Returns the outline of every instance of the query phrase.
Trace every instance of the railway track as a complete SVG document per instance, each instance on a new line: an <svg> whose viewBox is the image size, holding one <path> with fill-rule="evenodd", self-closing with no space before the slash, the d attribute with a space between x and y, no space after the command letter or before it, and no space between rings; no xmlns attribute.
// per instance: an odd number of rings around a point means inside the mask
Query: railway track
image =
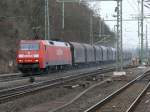
<svg viewBox="0 0 150 112"><path fill-rule="evenodd" d="M41 77L45 76L43 77L52 76L53 75L55 79L55 76L60 76L61 73L61 75L64 74L68 73L71 72L70 73L74 71L75 70L71 70L69 71L57 72L52 73L48 74L41 75L43 74L37 75L31 75L24 77L23 77L22 73L18 73L6 74L1 74L0 77L0 82L6 82L19 80L23 79L27 79L33 76L36 77ZM105 69L103 66L102 69ZM79 70L80 72L80 69Z"/></svg>
<svg viewBox="0 0 150 112"><path fill-rule="evenodd" d="M149 87L150 86L150 79L149 75L148 75L150 71L146 71L146 72L139 76L122 87L99 102L86 110L83 112L103 112L107 111L112 112L133 112L133 110L136 106L137 104L145 93ZM147 80L148 78L149 80Z"/></svg>
<svg viewBox="0 0 150 112"><path fill-rule="evenodd" d="M3 74L5 75L0 75L0 82L6 82L16 80L24 79L26 77L22 77L22 74L20 73L16 73L12 74L5 74L7 75Z"/></svg>
<svg viewBox="0 0 150 112"><path fill-rule="evenodd" d="M110 68L108 69L98 70L90 72L84 73L80 73L76 75L72 75L59 78L54 79L52 80L44 81L36 83L29 84L27 85L17 87L9 89L5 89L0 91L0 104L5 102L10 101L19 97L30 94L37 92L41 90L47 89L48 88L57 86L63 84L63 83L75 80L89 76L96 76L96 75L112 71L114 70L114 68Z"/></svg>
<svg viewBox="0 0 150 112"><path fill-rule="evenodd" d="M37 91L43 90L48 88L57 86L63 84L63 83L75 80L89 76L96 76L96 75L104 73L113 71L114 70L115 70L114 66L113 68L108 68L110 69L105 68L101 69L97 69L96 71L92 71L77 73L72 75L64 76L60 78L56 78L51 80L43 81L30 84L25 85L12 88L0 90L0 103L2 103L7 102L22 96L34 93L35 92L39 92ZM130 67L126 67L124 68L128 68Z"/></svg>
<svg viewBox="0 0 150 112"><path fill-rule="evenodd" d="M21 79L28 79L29 77L23 77L22 73L2 74L0 75L0 82L9 82L9 81L16 81L16 80L21 80ZM57 74L62 74L62 73L64 74L68 72L72 72L72 71L64 71L64 72L58 73L56 74L56 73L53 73L49 75L45 75L45 74L44 75L35 75L35 77L50 76L51 75L52 76L52 74L53 74L53 76L57 76ZM106 67L103 66L100 69L108 69ZM107 66L110 68L112 65L111 64ZM129 66L124 68L128 68ZM131 67L131 66L130 66ZM74 71L74 70L73 70Z"/></svg>
<svg viewBox="0 0 150 112"><path fill-rule="evenodd" d="M138 96L135 100L127 110L126 112L134 112L137 106L142 99L143 98L150 87L150 81L147 85L146 87L145 85L145 88L143 90Z"/></svg>

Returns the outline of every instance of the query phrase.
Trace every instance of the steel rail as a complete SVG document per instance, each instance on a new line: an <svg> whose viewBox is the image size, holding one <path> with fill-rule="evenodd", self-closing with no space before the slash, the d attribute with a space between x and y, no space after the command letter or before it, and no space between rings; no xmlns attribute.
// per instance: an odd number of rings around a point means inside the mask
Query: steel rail
<svg viewBox="0 0 150 112"><path fill-rule="evenodd" d="M13 74L7 74L5 75L1 74L0 77L0 82L11 81L13 78L13 80L22 79L23 77L22 78L21 73L15 73Z"/></svg>
<svg viewBox="0 0 150 112"><path fill-rule="evenodd" d="M46 89L48 88L57 86L63 84L63 83L75 80L89 76L93 76L95 75L104 73L113 71L115 69L113 68L108 68L110 69L98 70L94 71L85 73L81 73L77 75L72 75L59 78L58 78L51 80L41 82L30 84L23 86L21 86L13 88L2 90L0 92L0 104L3 103L4 103L20 96L33 93L34 92L35 92Z"/></svg>
<svg viewBox="0 0 150 112"><path fill-rule="evenodd" d="M22 77L22 74L20 73L13 73L11 74L0 74L0 82L5 82L18 80L30 78L28 77ZM125 69L129 68L134 67L136 66L130 66L126 67L124 67ZM103 67L100 69L108 69L104 67ZM36 76L41 76L39 75L38 75ZM98 70L98 69L97 68L97 70Z"/></svg>
<svg viewBox="0 0 150 112"><path fill-rule="evenodd" d="M7 74L0 74L0 77L3 76L1 77L5 76L3 77L7 76L6 77L11 75L14 76L22 74L20 73L9 73Z"/></svg>
<svg viewBox="0 0 150 112"><path fill-rule="evenodd" d="M137 77L122 87L108 96L99 102L92 106L83 112L94 112L99 108L108 102L116 96L120 94L122 92L127 88L129 87L137 81L141 79L147 75L148 72L149 74L150 70L149 70L145 72L141 75Z"/></svg>
<svg viewBox="0 0 150 112"><path fill-rule="evenodd" d="M126 112L133 112L138 104L144 96L149 88L150 88L150 81L147 85L139 95L134 101L131 105L127 110Z"/></svg>

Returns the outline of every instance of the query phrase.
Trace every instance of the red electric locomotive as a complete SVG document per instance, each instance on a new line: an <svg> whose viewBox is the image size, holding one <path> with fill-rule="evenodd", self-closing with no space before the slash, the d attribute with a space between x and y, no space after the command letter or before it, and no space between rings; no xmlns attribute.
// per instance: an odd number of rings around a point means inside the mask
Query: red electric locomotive
<svg viewBox="0 0 150 112"><path fill-rule="evenodd" d="M19 70L24 73L33 72L31 73L35 72L44 71L48 71L49 68L54 68L63 66L68 65L72 65L72 60L71 51L69 43L63 42L54 41L48 40L21 40L20 42L20 46L17 55L17 61Z"/></svg>

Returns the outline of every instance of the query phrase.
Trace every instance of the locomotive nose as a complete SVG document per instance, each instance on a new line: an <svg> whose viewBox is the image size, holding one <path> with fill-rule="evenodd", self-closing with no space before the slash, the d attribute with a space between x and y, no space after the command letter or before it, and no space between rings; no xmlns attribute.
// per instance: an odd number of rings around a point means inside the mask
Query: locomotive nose
<svg viewBox="0 0 150 112"><path fill-rule="evenodd" d="M20 52L18 55L18 62L21 63L35 63L39 62L39 53L36 51L23 51L25 52Z"/></svg>

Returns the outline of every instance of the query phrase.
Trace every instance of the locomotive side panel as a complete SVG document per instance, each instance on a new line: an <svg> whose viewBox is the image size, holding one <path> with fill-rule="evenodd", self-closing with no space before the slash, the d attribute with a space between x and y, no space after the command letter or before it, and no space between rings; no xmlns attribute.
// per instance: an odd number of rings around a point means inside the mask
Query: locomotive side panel
<svg viewBox="0 0 150 112"><path fill-rule="evenodd" d="M58 42L53 42L53 44L47 44L46 47L46 57L45 57L47 61L46 64L47 66L60 65L71 65L72 63L71 52L70 47L68 43Z"/></svg>

